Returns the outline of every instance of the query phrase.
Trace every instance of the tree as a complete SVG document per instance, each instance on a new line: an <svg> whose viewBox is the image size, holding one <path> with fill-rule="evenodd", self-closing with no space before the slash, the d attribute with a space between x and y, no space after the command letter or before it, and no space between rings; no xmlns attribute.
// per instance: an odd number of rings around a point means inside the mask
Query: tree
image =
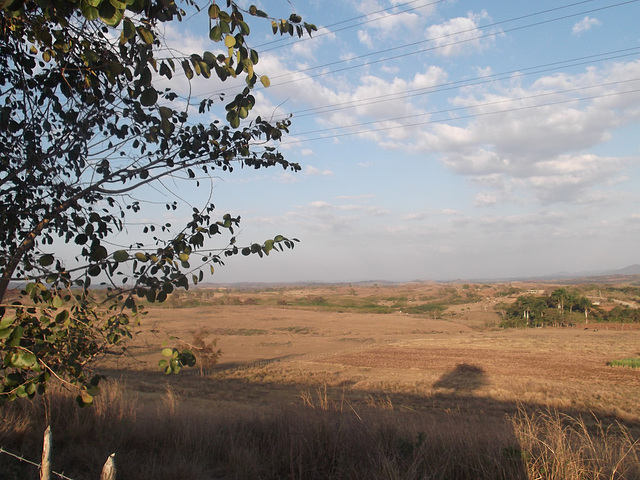
<svg viewBox="0 0 640 480"><path fill-rule="evenodd" d="M297 172L301 167L286 160L274 145L289 128L289 119L273 123L257 116L248 122L255 98L250 91L260 81L266 88L270 80L254 71L260 55L246 44L250 28L244 17L270 20L274 34L310 35L316 28L293 13L288 19L275 19L254 6L244 10L230 0L221 8L215 1L207 7L209 30L214 52L195 52L182 58L165 53L159 27L162 23L177 22L199 9L194 0L185 0L181 6L169 0L0 0L0 305L0 397L11 399L41 393L52 376L79 387L79 404L91 403L100 379L87 368L98 355L131 337L131 325L139 320L141 299L160 303L174 290L202 281L204 272L234 255L263 255L293 247L296 240L281 236L240 247L233 236L241 218L230 214L214 217L214 204L196 207L185 226L145 224L143 240L127 245L115 245L114 235L127 229L130 216L140 212L145 203L133 194L151 186L162 187L167 179L191 180L198 187L217 170L231 171L236 167L263 168L277 166ZM247 85L228 102L220 95L193 106L168 86L177 75L225 80L244 76ZM176 350L163 365L169 373L196 362L192 352ZM11 280L27 280L22 296L9 304L7 293ZM74 264L58 253L61 243L76 247ZM106 294L98 300L89 288L98 279L107 286ZM202 120L222 104L226 122ZM212 249L209 239L223 234L230 235L225 247ZM178 201L168 201L165 208L175 211Z"/></svg>
<svg viewBox="0 0 640 480"><path fill-rule="evenodd" d="M592 302L586 297L582 296L580 297L579 297L576 303L577 303L577 308L583 311L585 316L585 324L588 324L589 320L588 316L591 311L592 307Z"/></svg>
<svg viewBox="0 0 640 480"><path fill-rule="evenodd" d="M542 318L547 305L543 298L527 295L529 296L521 296L517 298L516 302L513 303L507 312L507 316L515 320L522 318L527 326L531 326L532 320L538 321Z"/></svg>
<svg viewBox="0 0 640 480"><path fill-rule="evenodd" d="M566 288L560 288L553 291L550 296L550 299L563 315L564 309L564 304L568 297L568 293Z"/></svg>

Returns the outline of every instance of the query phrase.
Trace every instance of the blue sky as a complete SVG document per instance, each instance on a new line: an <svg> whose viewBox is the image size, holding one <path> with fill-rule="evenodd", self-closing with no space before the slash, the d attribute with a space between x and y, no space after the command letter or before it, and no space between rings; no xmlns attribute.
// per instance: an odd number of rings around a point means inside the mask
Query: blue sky
<svg viewBox="0 0 640 480"><path fill-rule="evenodd" d="M301 163L302 172L240 170L214 178L212 199L220 212L243 216L239 244L261 241L278 234L301 239L294 250L264 259L235 257L208 279L215 282L276 281L445 280L526 276L620 268L640 262L637 247L640 230L640 32L637 25L640 3L607 0L575 1L341 1L276 0L257 5L273 15L287 17L292 9L320 29L311 41L271 36L269 24L252 23L251 44L261 53L256 72L270 76L272 87L256 89L254 114L277 119L293 113L291 133L279 146L289 160ZM206 12L166 31L167 42L186 52L217 49L208 39ZM198 100L221 90L233 95L234 84L197 80L190 85L192 98ZM194 191L180 187L180 196L193 205L206 205L209 188ZM179 224L189 208L172 215L159 210L157 221Z"/></svg>

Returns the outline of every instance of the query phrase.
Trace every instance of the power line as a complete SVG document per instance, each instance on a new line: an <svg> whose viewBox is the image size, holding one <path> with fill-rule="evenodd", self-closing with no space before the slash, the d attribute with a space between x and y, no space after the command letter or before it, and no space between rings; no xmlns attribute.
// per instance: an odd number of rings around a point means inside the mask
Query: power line
<svg viewBox="0 0 640 480"><path fill-rule="evenodd" d="M493 37L507 33L538 26L574 17L635 3L640 0L629 0L615 4L596 8L541 21L515 27L497 32L490 33L441 45L437 45L389 57L382 58L337 69L318 73L301 78L297 78L279 83L272 81L276 79L301 74L309 71L328 67L387 53L417 45L441 40L459 35L476 31L476 29L468 29L437 37L418 41L407 44L369 53L343 60L339 60L321 65L270 77L272 89L277 87L341 72L385 62L391 60L396 60L421 53L424 53L469 42ZM592 2L597 0L584 0L577 2L496 22L483 26L482 28L493 27L504 24ZM223 93L232 88L227 88L202 95L213 96Z"/></svg>
<svg viewBox="0 0 640 480"><path fill-rule="evenodd" d="M324 68L351 61L378 55L418 45L425 43L444 39L462 34L476 31L476 28L463 30L433 38L421 40L398 46L361 55L344 60L340 60L317 66L311 67L287 74L270 77L273 80L281 77L309 71L317 69ZM597 0L583 0L579 2L537 12L530 14L520 16L509 19L491 23L483 26L483 28L495 27L499 25L516 21L575 6L581 4L592 2Z"/></svg>
<svg viewBox="0 0 640 480"><path fill-rule="evenodd" d="M293 134L297 136L308 135L371 125L414 118L422 116L429 116L465 110L476 109L513 102L564 94L596 88L617 85L640 80L640 78L635 78L624 80L552 92L547 92L529 96L484 103L471 106L459 107L388 119L361 123L345 126L322 129ZM609 97L640 92L640 88L621 92L616 92L561 100L535 105L530 105L489 112L475 113L447 119L449 121L454 121L525 110ZM348 132L312 138L282 142L286 145L311 141L331 139L376 132L393 130L401 128L406 128L444 122L444 119L438 120L429 120L421 122Z"/></svg>
<svg viewBox="0 0 640 480"><path fill-rule="evenodd" d="M332 113L336 111L409 98L429 94L437 93L458 88L481 85L499 80L505 77L511 77L516 74L521 77L554 71L560 68L565 68L591 64L595 61L599 62L633 56L640 54L640 46L631 48L596 54L539 65L531 67L527 67L475 78L444 83L427 87L382 95L344 102L332 104L290 112L288 113L298 118L325 113Z"/></svg>
<svg viewBox="0 0 640 480"><path fill-rule="evenodd" d="M439 0L428 3L400 11L394 12L385 17L378 17L341 28L333 30L328 30L333 27L353 21L355 21L408 5L415 3L420 0L403 3L341 21L328 25L319 28L319 30L327 30L326 32L314 34L314 37L306 37L293 40L290 38L284 38L267 42L256 47L258 48L288 41L286 45L279 45L272 48L262 49L262 53L293 45L328 35L334 34L338 32L361 26L378 21L387 19L394 16L443 3L449 0Z"/></svg>
<svg viewBox="0 0 640 480"><path fill-rule="evenodd" d="M340 72L384 62L390 60L395 60L420 53L424 53L469 42L497 36L499 35L559 21L574 17L638 2L639 0L630 0L616 4L580 12L533 23L519 26L497 32L490 33L467 39L456 41L442 45L438 45L390 57L374 60L369 62L308 76L304 78L299 78L280 83L272 83L271 88L281 86L300 81L306 80ZM334 65L370 56L424 43L475 31L475 29L468 29L454 33L393 48L371 54L365 54L348 60L332 62L327 64L273 77L270 77L271 80L306 72L311 70ZM484 28L501 24L513 21L515 19L510 19L500 22L496 22L486 26ZM518 19L534 16L544 12L533 14L516 18Z"/></svg>

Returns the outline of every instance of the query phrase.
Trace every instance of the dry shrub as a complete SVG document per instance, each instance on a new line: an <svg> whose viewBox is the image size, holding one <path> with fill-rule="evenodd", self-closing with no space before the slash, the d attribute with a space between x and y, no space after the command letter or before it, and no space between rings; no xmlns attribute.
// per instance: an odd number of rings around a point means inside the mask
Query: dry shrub
<svg viewBox="0 0 640 480"><path fill-rule="evenodd" d="M222 352L221 349L217 348L217 338L209 339L211 332L209 329L203 327L192 332L193 337L190 343L182 339L182 343L185 347L193 350L196 357L196 365L199 369L200 376L203 376L207 373L217 364Z"/></svg>
<svg viewBox="0 0 640 480"><path fill-rule="evenodd" d="M520 454L525 461L528 478L533 479L543 478L549 480L620 479L640 479L640 440L634 438L627 428L618 423L606 426L600 420L593 418L588 421L581 417L576 418L553 411L540 411L530 414L521 408L513 420L514 429L520 445Z"/></svg>

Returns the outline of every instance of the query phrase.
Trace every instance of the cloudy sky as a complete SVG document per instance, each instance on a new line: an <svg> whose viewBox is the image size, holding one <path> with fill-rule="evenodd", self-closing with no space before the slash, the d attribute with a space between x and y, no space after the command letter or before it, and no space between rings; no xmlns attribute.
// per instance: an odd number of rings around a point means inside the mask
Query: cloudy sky
<svg viewBox="0 0 640 480"><path fill-rule="evenodd" d="M261 54L257 72L271 77L271 88L257 88L255 114L276 119L292 115L292 131L279 146L289 160L301 163L302 173L289 173L282 170L240 171L215 178L212 195L219 212L243 216L238 244L262 241L278 234L301 239L294 250L264 259L236 257L209 279L216 282L273 281L447 280L527 276L621 268L639 262L638 243L640 236L640 55L639 2L606 0L520 1L419 0L406 2L381 0L328 2L317 0L273 0L257 5L275 16L288 16L292 9L319 28L313 39L282 39L253 21L251 43ZM167 30L167 38L189 51L216 50L207 34L207 13L193 17L179 30ZM197 100L218 92L233 93L233 86L211 81L191 84L192 98ZM209 192L205 187L201 192L180 193L193 205L207 203ZM165 217L163 221L181 222L179 218Z"/></svg>

